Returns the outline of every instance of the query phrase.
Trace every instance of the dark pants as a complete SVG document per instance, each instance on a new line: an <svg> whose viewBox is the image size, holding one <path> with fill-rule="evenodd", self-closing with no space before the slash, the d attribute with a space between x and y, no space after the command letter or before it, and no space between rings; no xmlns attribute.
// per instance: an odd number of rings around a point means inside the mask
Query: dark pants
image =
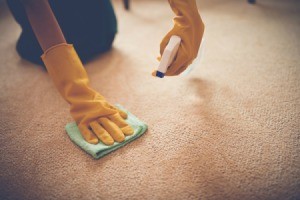
<svg viewBox="0 0 300 200"><path fill-rule="evenodd" d="M111 48L117 29L117 20L112 6L110 0L48 0L68 43L74 44L76 50L83 62L85 62L97 55L107 51ZM16 21L20 24L22 31L19 39L17 43L17 51L21 57L34 63L42 64L40 57L43 53L43 52L33 32L26 15L25 10L20 0L7 0L10 9Z"/></svg>

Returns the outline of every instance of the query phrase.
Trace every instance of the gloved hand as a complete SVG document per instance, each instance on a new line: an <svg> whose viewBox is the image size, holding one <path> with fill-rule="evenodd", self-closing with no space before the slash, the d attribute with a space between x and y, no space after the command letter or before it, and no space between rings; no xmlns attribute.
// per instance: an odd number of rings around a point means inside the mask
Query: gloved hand
<svg viewBox="0 0 300 200"><path fill-rule="evenodd" d="M170 32L164 37L160 45L160 54L162 55L172 35L178 35L181 39L181 43L177 53L177 55L165 74L167 76L174 76L178 75L184 71L192 62L197 56L198 52L202 39L204 31L204 25L200 16L198 12L197 6L195 0L168 0L171 7L173 11L176 15L174 19L174 26ZM157 74L154 71L153 74Z"/></svg>
<svg viewBox="0 0 300 200"><path fill-rule="evenodd" d="M115 142L121 142L125 140L125 135L129 135L133 134L133 130L126 122L127 114L119 110L110 104L97 92L89 87L89 80L85 70L73 46L68 44L59 44L49 49L42 55L42 59L47 69L49 74L61 95L70 105L70 113L76 122L81 133L85 140L90 143L95 144L99 142L99 138L105 145L111 145Z"/></svg>

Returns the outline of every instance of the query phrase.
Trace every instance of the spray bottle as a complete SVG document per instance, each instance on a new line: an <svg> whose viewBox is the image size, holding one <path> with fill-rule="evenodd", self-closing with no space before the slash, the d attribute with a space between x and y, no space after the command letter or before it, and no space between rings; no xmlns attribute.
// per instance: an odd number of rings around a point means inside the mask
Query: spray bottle
<svg viewBox="0 0 300 200"><path fill-rule="evenodd" d="M173 35L170 39L168 44L165 49L161 58L158 68L156 72L156 76L160 78L163 78L168 68L174 60L174 58L175 58L181 42L181 38L179 36ZM181 75L186 75L190 73L194 68L200 64L200 58L202 57L203 53L203 44L204 40L202 38L201 47L200 45L199 55L194 61Z"/></svg>

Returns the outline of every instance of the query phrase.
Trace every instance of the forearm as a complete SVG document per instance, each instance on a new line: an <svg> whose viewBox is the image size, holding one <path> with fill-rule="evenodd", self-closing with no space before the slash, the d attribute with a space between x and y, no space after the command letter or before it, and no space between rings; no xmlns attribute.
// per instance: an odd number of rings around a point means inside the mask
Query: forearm
<svg viewBox="0 0 300 200"><path fill-rule="evenodd" d="M66 43L66 41L58 23L54 15L48 2L48 0L22 0L23 4L25 8L28 19L39 43L44 52L51 47L57 45L57 44Z"/></svg>
<svg viewBox="0 0 300 200"><path fill-rule="evenodd" d="M182 24L185 23L187 23L183 21L188 21L188 23L197 23L202 22L201 18L198 11L197 6L196 0L168 0L169 3L172 9L176 16L173 20L177 21Z"/></svg>

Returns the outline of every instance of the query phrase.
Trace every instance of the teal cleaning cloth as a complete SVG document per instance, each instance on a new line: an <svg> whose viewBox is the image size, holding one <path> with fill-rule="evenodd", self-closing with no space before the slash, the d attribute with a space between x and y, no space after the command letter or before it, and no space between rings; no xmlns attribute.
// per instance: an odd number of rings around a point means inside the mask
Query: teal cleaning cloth
<svg viewBox="0 0 300 200"><path fill-rule="evenodd" d="M134 129L134 133L130 136L126 136L125 140L121 143L116 142L111 146L104 145L101 141L96 145L86 142L82 136L75 122L74 122L67 124L65 128L71 140L82 149L96 159L98 159L119 148L136 139L146 132L147 128L147 125L132 114L123 107L119 105L117 105L118 108L124 111L128 114L128 118L126 120L129 125Z"/></svg>

